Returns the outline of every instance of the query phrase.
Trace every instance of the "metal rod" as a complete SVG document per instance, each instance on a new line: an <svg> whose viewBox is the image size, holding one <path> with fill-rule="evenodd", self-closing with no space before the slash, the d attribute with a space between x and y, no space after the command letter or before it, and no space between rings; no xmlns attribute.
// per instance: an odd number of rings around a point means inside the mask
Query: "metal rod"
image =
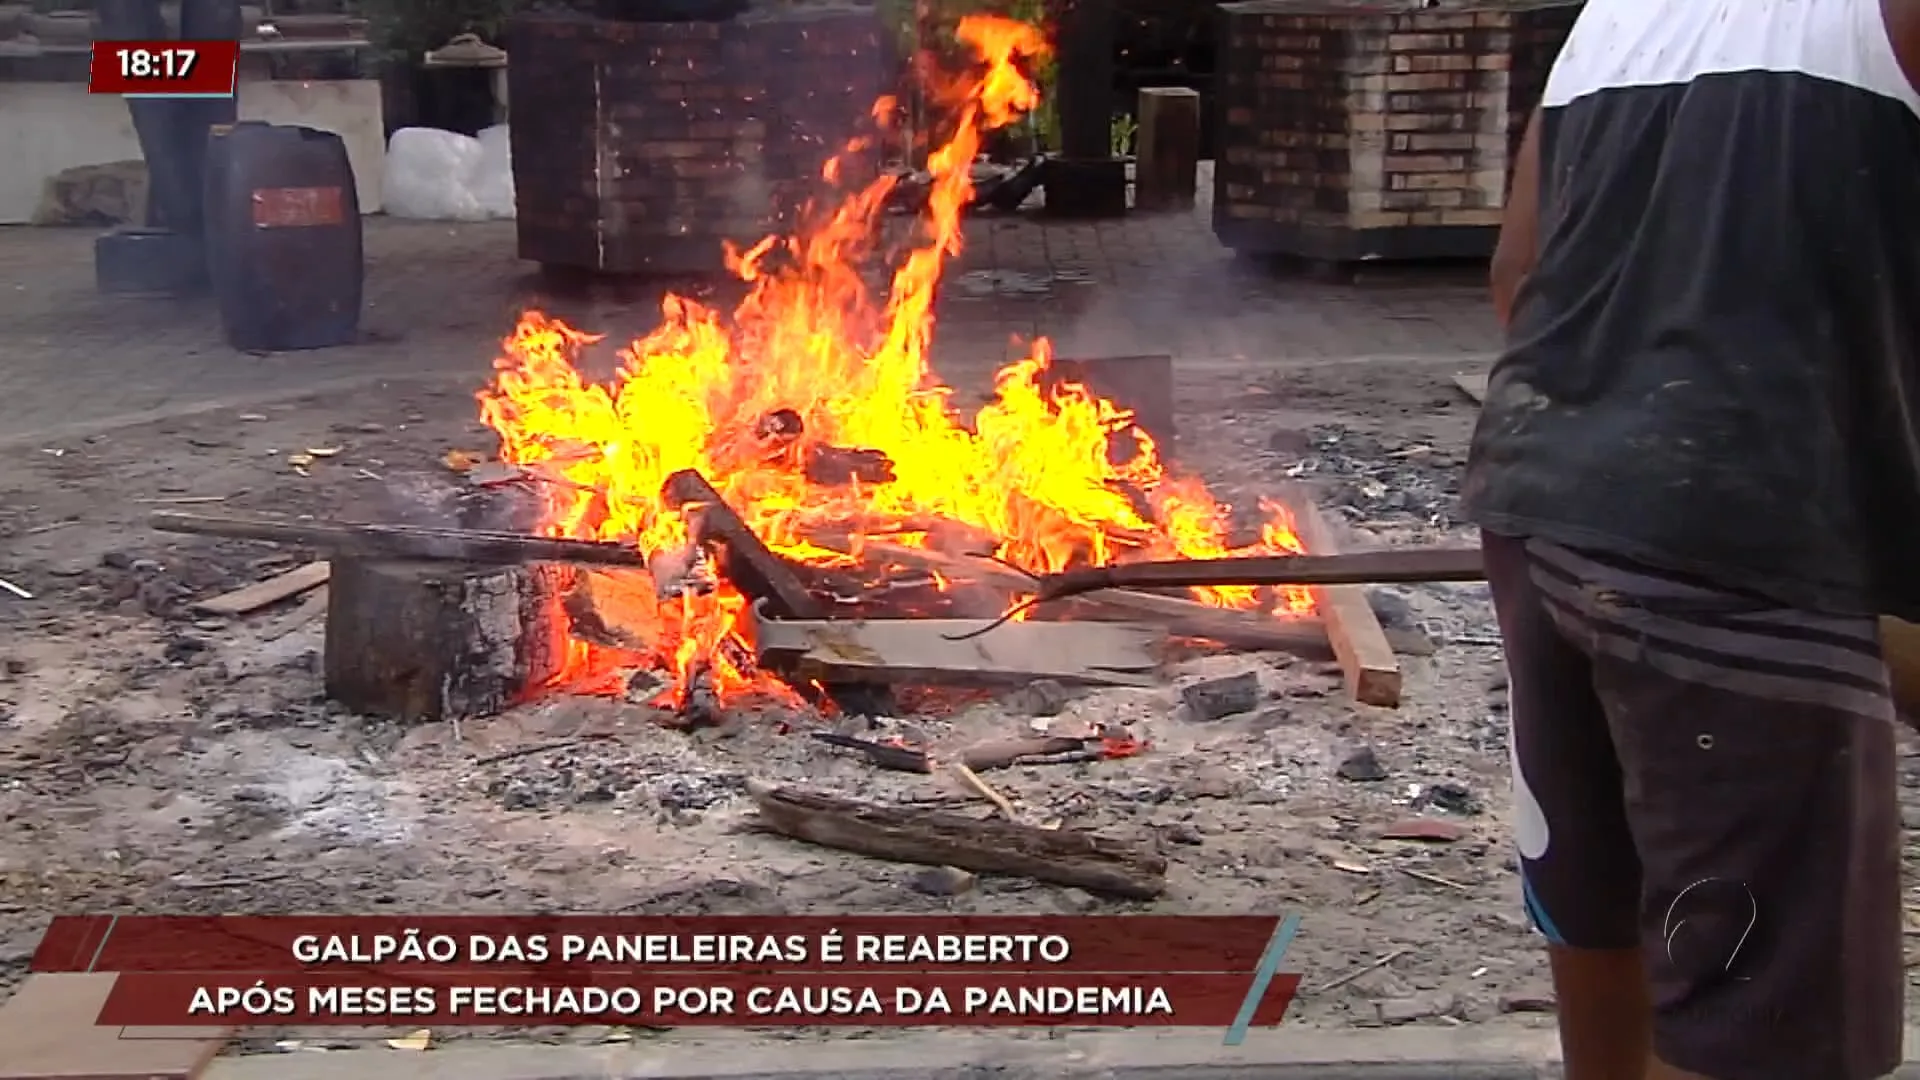
<svg viewBox="0 0 1920 1080"><path fill-rule="evenodd" d="M335 553L367 557L461 562L505 566L542 562L645 567L645 556L633 547L613 543L529 536L513 533L395 525L351 524L241 516L220 516L161 511L151 515L150 524L155 530L304 545Z"/></svg>
<svg viewBox="0 0 1920 1080"><path fill-rule="evenodd" d="M1213 586L1309 586L1476 581L1485 580L1481 554L1478 548L1414 548L1329 555L1272 556L1140 563L1079 569L1041 577L1036 590L1039 600L1054 600L1102 590Z"/></svg>

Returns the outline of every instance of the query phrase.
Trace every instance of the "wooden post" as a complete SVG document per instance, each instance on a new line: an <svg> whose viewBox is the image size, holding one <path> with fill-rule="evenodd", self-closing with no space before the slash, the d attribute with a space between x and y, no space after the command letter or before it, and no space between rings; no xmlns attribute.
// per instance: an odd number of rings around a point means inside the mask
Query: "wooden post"
<svg viewBox="0 0 1920 1080"><path fill-rule="evenodd" d="M1112 157L1112 110L1115 76L1114 51L1115 14L1112 0L1060 0L1057 41L1058 59L1056 87L1062 156L1074 159L1104 159Z"/></svg>
<svg viewBox="0 0 1920 1080"><path fill-rule="evenodd" d="M1144 88L1139 91L1135 179L1135 208L1142 210L1190 210L1196 205L1197 169L1201 135L1200 94L1189 88Z"/></svg>
<svg viewBox="0 0 1920 1080"><path fill-rule="evenodd" d="M1120 217L1127 212L1128 181L1125 162L1114 155L1112 128L1115 79L1115 13L1113 0L1058 0L1056 96L1061 156L1048 160L1044 170L1045 212L1049 217L1090 219Z"/></svg>

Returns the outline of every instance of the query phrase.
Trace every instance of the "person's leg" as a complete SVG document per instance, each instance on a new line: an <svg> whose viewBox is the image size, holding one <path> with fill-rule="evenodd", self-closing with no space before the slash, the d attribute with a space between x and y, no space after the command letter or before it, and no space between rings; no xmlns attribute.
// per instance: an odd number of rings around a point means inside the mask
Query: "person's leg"
<svg viewBox="0 0 1920 1080"><path fill-rule="evenodd" d="M1595 690L1590 660L1575 643L1586 634L1577 621L1563 627L1541 599L1523 543L1488 533L1482 544L1508 662L1515 829L1526 908L1548 944L1566 1080L1643 1080L1650 1052L1650 1009L1638 928L1640 874L1625 814L1622 787L1605 712Z"/></svg>
<svg viewBox="0 0 1920 1080"><path fill-rule="evenodd" d="M1581 553L1535 548L1536 580L1550 608L1579 610L1592 628L1593 679L1607 711L1642 873L1639 930L1651 993L1654 1080L1869 1080L1887 1075L1899 1065L1904 1022L1899 843L1893 708L1874 620L1797 613Z"/></svg>

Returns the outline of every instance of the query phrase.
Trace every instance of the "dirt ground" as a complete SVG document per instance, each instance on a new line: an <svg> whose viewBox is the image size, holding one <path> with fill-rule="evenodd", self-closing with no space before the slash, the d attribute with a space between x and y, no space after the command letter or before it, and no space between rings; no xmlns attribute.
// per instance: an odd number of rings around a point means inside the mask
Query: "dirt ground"
<svg viewBox="0 0 1920 1080"><path fill-rule="evenodd" d="M248 413L223 412L0 453L0 576L35 595L0 601L0 992L20 977L46 919L59 912L402 912L793 913L1302 912L1304 926L1288 961L1306 976L1291 1022L1323 1026L1472 1023L1515 1012L1548 1024L1551 1005L1537 940L1527 931L1505 834L1505 682L1483 587L1433 586L1376 592L1376 607L1405 652L1406 705L1391 712L1352 705L1331 665L1273 655L1214 654L1185 662L1165 688L1084 693L1043 719L1022 695L901 721L941 746L1089 719L1130 721L1152 744L1135 758L1008 770L991 779L1027 815L1076 827L1156 835L1171 864L1167 895L1145 905L1012 879L986 878L958 897L919 891L915 870L744 830L748 779L793 780L866 798L965 803L942 779L883 772L765 722L691 735L653 725L642 710L605 699L553 698L486 722L408 729L343 713L321 694L317 612L298 601L230 622L191 615L184 603L299 564L313 553L155 533L142 524L148 512L197 496L224 496L210 508L421 521L461 483L440 461L448 449L491 449L468 387L395 384L385 390L314 397ZM1315 483L1326 506L1384 544L1465 537L1451 515L1473 404L1451 385L1448 365L1377 362L1238 371L1216 365L1181 372L1179 460L1237 502L1294 479ZM1266 698L1255 712L1202 724L1175 707L1178 682L1247 670L1258 672ZM1394 824L1415 816L1449 822L1451 840L1387 840ZM565 748L486 763L500 751L592 735ZM287 456L313 447L340 447L299 475ZM1909 758L1910 814L1920 814Z"/></svg>

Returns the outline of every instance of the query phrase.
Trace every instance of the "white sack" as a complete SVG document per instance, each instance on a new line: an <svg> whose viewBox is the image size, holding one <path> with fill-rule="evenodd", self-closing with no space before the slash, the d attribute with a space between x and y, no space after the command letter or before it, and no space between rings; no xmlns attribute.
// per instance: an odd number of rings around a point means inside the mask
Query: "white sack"
<svg viewBox="0 0 1920 1080"><path fill-rule="evenodd" d="M483 150L478 139L443 130L424 128L403 128L393 133L388 146L384 191L384 210L391 216L411 219L477 221L487 217L470 185Z"/></svg>

